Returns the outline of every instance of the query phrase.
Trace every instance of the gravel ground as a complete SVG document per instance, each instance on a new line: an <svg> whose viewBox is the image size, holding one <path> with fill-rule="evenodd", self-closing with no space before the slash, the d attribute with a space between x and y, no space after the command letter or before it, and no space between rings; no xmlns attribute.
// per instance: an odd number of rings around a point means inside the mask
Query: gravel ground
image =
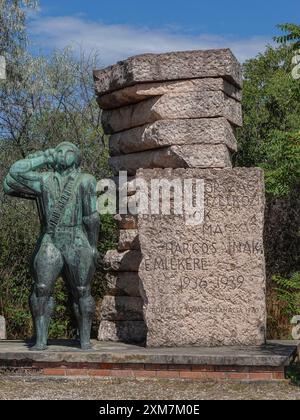
<svg viewBox="0 0 300 420"><path fill-rule="evenodd" d="M287 382L262 384L203 382L176 380L140 380L118 379L58 379L24 378L0 376L0 400L119 400L138 400L142 399L149 400L168 400L172 399L181 400L300 400L300 387L294 386Z"/></svg>

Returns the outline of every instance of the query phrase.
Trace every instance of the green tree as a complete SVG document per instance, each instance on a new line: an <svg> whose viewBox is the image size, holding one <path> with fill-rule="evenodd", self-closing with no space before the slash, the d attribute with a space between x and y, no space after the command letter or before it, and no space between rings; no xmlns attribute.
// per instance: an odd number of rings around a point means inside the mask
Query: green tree
<svg viewBox="0 0 300 420"><path fill-rule="evenodd" d="M259 54L256 58L248 60L243 66L244 82L243 102L244 124L243 128L238 131L239 151L235 158L237 166L261 166L266 170L267 192L274 197L280 197L287 196L299 187L300 151L300 83L292 78L291 71L291 65L293 53L290 47L282 46L275 48L269 46L264 54Z"/></svg>
<svg viewBox="0 0 300 420"><path fill-rule="evenodd" d="M23 76L21 81L8 79L2 87L3 100L0 106L0 132L2 137L0 141L0 179L1 183L9 166L17 159L35 151L52 147L63 141L72 141L79 146L83 154L83 169L94 174L99 179L109 176L107 139L103 135L101 124L100 111L95 99L92 75L92 70L96 65L97 55L86 56L82 54L78 57L69 49L60 52L56 51L48 57L35 58L24 54L22 58L26 64L23 68ZM0 193L0 215L1 219L0 232L0 310L8 320L8 333L11 338L29 337L33 331L28 308L28 298L32 280L30 276L28 266L38 236L39 226L36 210L33 203L9 198ZM50 328L50 336L72 337L74 333L74 326L70 320L70 311L68 307L68 296L62 282L58 282L55 292L56 314ZM116 236L115 222L110 216L102 217L102 228L99 249L102 255L110 248L115 248ZM104 270L100 264L94 283L93 295L100 300L105 289Z"/></svg>
<svg viewBox="0 0 300 420"><path fill-rule="evenodd" d="M97 66L97 54L86 55L82 53L78 56L70 49L55 51L49 56L34 57L27 53L26 16L25 10L20 6L36 7L37 1L0 1L0 29L1 33L0 50L7 58L7 81L0 81L0 185L10 165L16 160L38 150L54 146L65 140L75 142L82 151L84 157L83 168L98 178L109 176L107 139L103 135L100 119L100 111L95 99L92 75L92 69ZM39 232L39 223L34 203L5 197L0 186L0 311L8 319L8 334L10 338L19 338L30 337L32 333L32 325L28 305L28 299L32 281L29 271L29 263ZM74 326L70 320L68 305L68 297L64 286L60 280L55 289L56 311L50 330L50 336L69 337L74 336ZM103 255L108 248L115 248L116 230L113 219L108 216L102 218L102 231L99 246L99 250ZM99 302L105 289L104 272L100 264L94 283L93 293ZM95 319L94 329L96 333L97 323Z"/></svg>
<svg viewBox="0 0 300 420"><path fill-rule="evenodd" d="M48 57L33 57L24 53L19 59L19 66L22 66L22 77L18 79L8 77L6 81L0 85L0 134L5 143L13 144L19 156L23 157L32 152L52 146L62 141L72 141L85 150L85 155L92 157L94 162L101 158L101 153L106 145L100 121L100 111L95 99L92 75L92 69L97 66L97 54L77 57L70 48L60 52L56 51ZM104 176L97 171L96 175ZM98 147L97 152L93 146ZM91 158L88 164L92 164ZM99 168L95 165L94 169Z"/></svg>
<svg viewBox="0 0 300 420"><path fill-rule="evenodd" d="M300 25L295 24L291 23L284 23L286 24L282 24L278 25L278 28L283 32L286 34L274 37L275 41L281 44L291 44L293 49L296 50L300 48Z"/></svg>
<svg viewBox="0 0 300 420"><path fill-rule="evenodd" d="M35 9L38 5L38 0L0 0L0 55L11 56L15 56L21 54L26 46L27 42L26 27L26 9Z"/></svg>
<svg viewBox="0 0 300 420"><path fill-rule="evenodd" d="M259 166L265 170L267 199L265 237L265 245L267 261L268 287L268 332L270 338L288 338L290 331L289 323L291 312L300 310L298 295L298 289L300 265L300 148L300 81L293 78L292 73L295 42L297 40L295 24L290 30L294 30L294 37L284 37L277 40L283 44L276 47L268 46L265 52L246 62L243 67L244 79L243 111L244 115L244 127L238 131L239 152L235 156L237 166ZM290 46L289 41L293 41Z"/></svg>

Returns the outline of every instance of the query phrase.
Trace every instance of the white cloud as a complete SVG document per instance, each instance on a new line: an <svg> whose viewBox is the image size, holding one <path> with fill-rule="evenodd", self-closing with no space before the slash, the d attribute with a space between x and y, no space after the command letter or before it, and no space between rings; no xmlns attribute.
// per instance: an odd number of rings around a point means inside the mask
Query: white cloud
<svg viewBox="0 0 300 420"><path fill-rule="evenodd" d="M103 65L109 65L133 55L149 52L157 53L171 51L203 49L218 48L231 48L237 57L242 62L260 52L264 51L266 44L272 40L257 36L238 39L232 36L221 36L208 34L192 35L183 34L167 29L151 29L143 27L136 27L121 25L108 25L100 22L88 20L82 16L45 17L41 16L32 19L30 23L30 31L38 46L62 48L68 45L80 46L87 50L98 50Z"/></svg>

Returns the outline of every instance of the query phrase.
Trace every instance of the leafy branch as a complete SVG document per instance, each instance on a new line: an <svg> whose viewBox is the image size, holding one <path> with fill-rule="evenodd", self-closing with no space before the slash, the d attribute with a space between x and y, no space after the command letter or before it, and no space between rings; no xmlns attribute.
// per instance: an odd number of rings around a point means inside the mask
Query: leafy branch
<svg viewBox="0 0 300 420"><path fill-rule="evenodd" d="M292 49L296 49L295 50L300 48L300 25L290 23L287 23L278 25L277 26L281 31L287 33L285 34L274 37L274 40L278 43L282 44L286 44L291 43Z"/></svg>

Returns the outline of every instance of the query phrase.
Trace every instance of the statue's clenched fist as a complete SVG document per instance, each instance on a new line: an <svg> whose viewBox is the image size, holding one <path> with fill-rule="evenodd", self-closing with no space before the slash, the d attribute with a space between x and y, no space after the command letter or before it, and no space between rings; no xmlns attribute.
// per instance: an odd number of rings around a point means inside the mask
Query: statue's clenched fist
<svg viewBox="0 0 300 420"><path fill-rule="evenodd" d="M56 163L56 150L54 149L49 149L45 151L44 154L46 161L46 163L52 166Z"/></svg>
<svg viewBox="0 0 300 420"><path fill-rule="evenodd" d="M34 159L44 157L45 161L45 163L51 166L53 166L56 162L56 150L54 149L49 149L45 151L39 151L35 153L28 155L26 159Z"/></svg>

